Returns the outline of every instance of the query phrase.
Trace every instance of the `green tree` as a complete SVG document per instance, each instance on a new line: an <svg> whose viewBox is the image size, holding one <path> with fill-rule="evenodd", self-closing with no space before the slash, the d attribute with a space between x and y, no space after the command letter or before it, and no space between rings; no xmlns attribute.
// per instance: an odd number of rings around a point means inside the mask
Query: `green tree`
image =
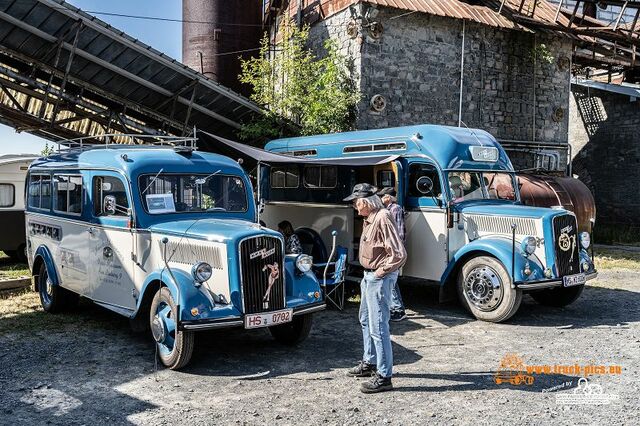
<svg viewBox="0 0 640 426"><path fill-rule="evenodd" d="M240 81L251 85L253 89L252 100L265 108L266 113L243 126L240 135L243 139L271 138L295 134L309 135L342 131L353 129L356 109L360 96L350 75L351 60L339 52L335 42L329 38L324 44L325 54L318 58L308 47L309 29L307 25L300 30L294 23L290 22L281 28L281 41L273 51L267 36L262 39L259 57L242 62L242 71Z"/></svg>
<svg viewBox="0 0 640 426"><path fill-rule="evenodd" d="M41 155L44 157L46 157L54 153L55 151L54 145L51 145L51 146L47 143L45 143L45 147L41 150Z"/></svg>

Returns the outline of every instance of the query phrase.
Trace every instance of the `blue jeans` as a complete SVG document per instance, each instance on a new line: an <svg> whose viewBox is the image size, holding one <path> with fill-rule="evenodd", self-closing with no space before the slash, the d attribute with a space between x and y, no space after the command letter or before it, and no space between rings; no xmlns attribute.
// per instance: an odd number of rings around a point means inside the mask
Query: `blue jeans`
<svg viewBox="0 0 640 426"><path fill-rule="evenodd" d="M390 308L391 312L398 311L404 311L405 309L402 297L400 291L398 283L398 274L396 271L395 279L392 285L391 299L390 304Z"/></svg>
<svg viewBox="0 0 640 426"><path fill-rule="evenodd" d="M389 274L383 278L376 278L373 272L366 272L361 282L361 300L359 317L362 328L364 349L363 361L369 364L376 364L378 373L383 377L392 377L393 355L389 327L390 311L389 307L393 282L397 280L398 271Z"/></svg>

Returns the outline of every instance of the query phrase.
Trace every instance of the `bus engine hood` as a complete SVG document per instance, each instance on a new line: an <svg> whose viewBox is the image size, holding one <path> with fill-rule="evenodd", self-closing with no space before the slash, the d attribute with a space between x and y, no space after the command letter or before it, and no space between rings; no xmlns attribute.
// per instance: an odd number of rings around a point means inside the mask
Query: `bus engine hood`
<svg viewBox="0 0 640 426"><path fill-rule="evenodd" d="M464 215L480 215L523 218L530 219L550 219L555 216L568 213L563 209L532 207L519 204L506 203L502 202L492 202L485 200L480 201L473 201L465 202L455 206L456 210Z"/></svg>
<svg viewBox="0 0 640 426"><path fill-rule="evenodd" d="M281 238L281 234L272 230L262 227L255 223L243 220L231 219L204 218L202 219L196 219L180 220L156 224L150 227L151 232L155 233L201 240L229 244L240 240L244 238L259 235L268 235Z"/></svg>

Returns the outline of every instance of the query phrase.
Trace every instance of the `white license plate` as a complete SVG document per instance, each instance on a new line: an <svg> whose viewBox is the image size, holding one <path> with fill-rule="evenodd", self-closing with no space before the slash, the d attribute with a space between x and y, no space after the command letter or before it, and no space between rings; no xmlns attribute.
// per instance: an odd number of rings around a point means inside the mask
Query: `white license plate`
<svg viewBox="0 0 640 426"><path fill-rule="evenodd" d="M568 287L573 286L582 285L586 283L586 277L584 273L580 273L580 274L565 276L563 278L563 283L564 287Z"/></svg>
<svg viewBox="0 0 640 426"><path fill-rule="evenodd" d="M258 314L249 314L244 316L244 327L247 329L267 327L285 323L292 321L293 313L292 309L283 310Z"/></svg>

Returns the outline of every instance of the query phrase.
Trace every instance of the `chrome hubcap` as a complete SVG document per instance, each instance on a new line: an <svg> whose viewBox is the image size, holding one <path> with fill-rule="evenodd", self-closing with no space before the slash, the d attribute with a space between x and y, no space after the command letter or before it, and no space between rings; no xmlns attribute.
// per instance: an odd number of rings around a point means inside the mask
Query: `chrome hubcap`
<svg viewBox="0 0 640 426"><path fill-rule="evenodd" d="M151 324L151 329L153 337L156 341L156 342L160 343L164 342L166 333L165 334L165 329L163 321L156 315L153 320Z"/></svg>
<svg viewBox="0 0 640 426"><path fill-rule="evenodd" d="M52 286L53 286L52 282L48 277L46 280L46 291L47 295L52 296Z"/></svg>
<svg viewBox="0 0 640 426"><path fill-rule="evenodd" d="M463 287L465 299L477 308L483 311L492 311L499 306L503 298L503 287L502 282L496 271L487 266L481 266L472 270L467 276L464 281Z"/></svg>

